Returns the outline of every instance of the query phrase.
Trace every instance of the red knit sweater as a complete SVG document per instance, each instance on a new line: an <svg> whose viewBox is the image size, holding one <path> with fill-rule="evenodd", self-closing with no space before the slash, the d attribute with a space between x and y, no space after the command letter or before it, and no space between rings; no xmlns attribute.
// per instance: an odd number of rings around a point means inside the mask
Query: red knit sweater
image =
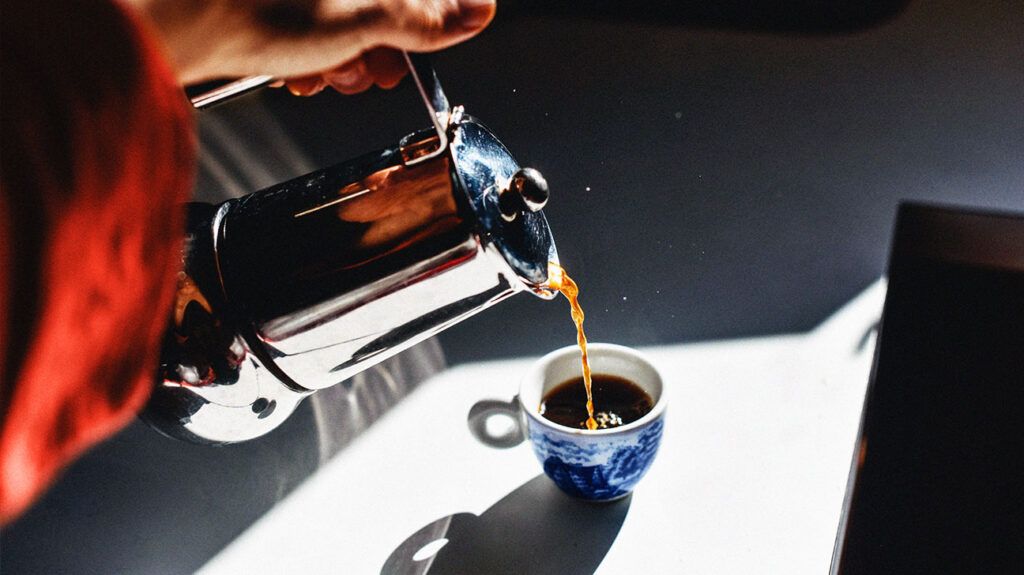
<svg viewBox="0 0 1024 575"><path fill-rule="evenodd" d="M183 216L180 204L187 199L193 175L194 149L189 108L171 70L146 26L118 5L102 0L41 1L15 0L4 4L0 33L2 76L0 80L0 195L0 522L5 523L22 512L73 458L122 427L146 401L174 283Z"/></svg>

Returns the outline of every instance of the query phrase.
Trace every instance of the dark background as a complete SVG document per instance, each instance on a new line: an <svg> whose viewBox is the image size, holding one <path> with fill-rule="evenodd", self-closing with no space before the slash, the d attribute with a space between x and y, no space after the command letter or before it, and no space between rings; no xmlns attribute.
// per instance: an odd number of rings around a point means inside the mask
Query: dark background
<svg viewBox="0 0 1024 575"><path fill-rule="evenodd" d="M552 186L552 198L546 210L564 265L581 286L590 339L637 345L662 344L809 330L883 273L897 204L903 198L1024 211L1024 11L1018 1L827 2L810 0L708 3L686 2L596 2L586 14L574 13L570 2L501 1L498 18L479 38L439 55L436 68L450 98L489 125L523 164L540 168ZM137 423L75 464L38 505L1 535L3 573L76 572L185 573L200 566L323 462L308 401L282 428L255 442L218 449L172 442ZM345 97L329 93L303 100L272 89L199 116L205 153L197 197L219 199L394 144L404 134L427 125L425 113L407 82L396 90ZM445 332L440 338L449 363L545 352L574 342L567 305L519 295ZM267 119L275 118L309 161L298 161L287 138L267 141ZM428 373L410 358L405 390ZM210 171L236 176L235 189L217 187ZM378 389L370 378L338 393Z"/></svg>
<svg viewBox="0 0 1024 575"><path fill-rule="evenodd" d="M906 198L984 207L1024 210L1024 12L1018 2L959 2L942 0L902 3L752 2L771 16L759 20L734 7L715 28L678 25L688 14L703 22L712 16L684 2L676 13L655 10L622 23L611 17L530 16L515 4L476 40L441 54L435 67L450 98L486 123L523 164L540 168L551 185L552 197L546 209L563 264L580 285L590 339L644 345L808 330L883 273L896 205ZM428 121L410 86L387 93L377 90L352 98L326 93L301 103L282 93L266 94L285 126L319 167L389 144ZM520 295L457 326L441 336L451 362L542 352L573 343L567 305ZM836 5L832 20L799 6ZM873 26L855 28L863 13L876 17Z"/></svg>
<svg viewBox="0 0 1024 575"><path fill-rule="evenodd" d="M871 381L865 401L855 474L844 509L845 527L838 538L839 557L834 572L840 575L872 575L886 573L1014 573L1024 564L1024 488L1020 482L1024 441L1020 416L1024 403L1024 242L1024 217L1002 218L950 213L907 206L900 210L888 274L887 293Z"/></svg>

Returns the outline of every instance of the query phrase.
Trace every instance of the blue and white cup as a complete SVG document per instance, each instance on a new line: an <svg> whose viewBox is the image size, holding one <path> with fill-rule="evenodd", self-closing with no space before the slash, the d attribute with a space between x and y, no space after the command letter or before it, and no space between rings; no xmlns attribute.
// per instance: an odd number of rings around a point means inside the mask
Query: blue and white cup
<svg viewBox="0 0 1024 575"><path fill-rule="evenodd" d="M536 362L523 378L518 395L510 401L483 400L474 405L469 414L469 427L478 440L493 447L506 448L517 445L528 438L545 473L560 488L573 497L597 501L613 500L629 494L651 466L661 441L666 404L662 379L656 368L638 351L620 345L596 343L587 346L592 373L617 376L633 382L645 391L655 403L652 410L634 422L610 429L586 430L562 426L543 417L539 411L542 398L553 387L581 375L580 352L578 346L569 346L550 353ZM495 433L488 423L493 417L509 417L514 424L506 433ZM600 410L600 396L593 398Z"/></svg>

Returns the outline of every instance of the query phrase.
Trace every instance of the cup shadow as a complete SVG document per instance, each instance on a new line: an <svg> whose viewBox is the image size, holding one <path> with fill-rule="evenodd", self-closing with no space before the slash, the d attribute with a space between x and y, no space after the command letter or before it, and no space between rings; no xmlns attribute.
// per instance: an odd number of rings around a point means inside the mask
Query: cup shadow
<svg viewBox="0 0 1024 575"><path fill-rule="evenodd" d="M573 499L559 490L544 474L537 476L510 493L478 516L471 513L458 513L441 518L423 527L411 535L391 553L381 570L381 575L432 575L478 573L501 574L592 574L603 560L621 528L631 503L632 494L616 501L596 503Z"/></svg>

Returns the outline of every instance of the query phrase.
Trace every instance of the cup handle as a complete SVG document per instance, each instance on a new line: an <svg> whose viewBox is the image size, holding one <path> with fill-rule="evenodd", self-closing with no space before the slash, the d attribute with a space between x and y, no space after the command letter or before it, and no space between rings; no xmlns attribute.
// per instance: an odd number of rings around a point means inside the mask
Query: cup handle
<svg viewBox="0 0 1024 575"><path fill-rule="evenodd" d="M488 399L482 400L473 405L469 412L467 422L471 433L481 442L491 447L498 448L511 448L523 442L526 438L525 427L517 396L511 400L507 401ZM513 426L511 430L501 435L492 435L487 428L487 422L494 416L503 416L511 419Z"/></svg>

